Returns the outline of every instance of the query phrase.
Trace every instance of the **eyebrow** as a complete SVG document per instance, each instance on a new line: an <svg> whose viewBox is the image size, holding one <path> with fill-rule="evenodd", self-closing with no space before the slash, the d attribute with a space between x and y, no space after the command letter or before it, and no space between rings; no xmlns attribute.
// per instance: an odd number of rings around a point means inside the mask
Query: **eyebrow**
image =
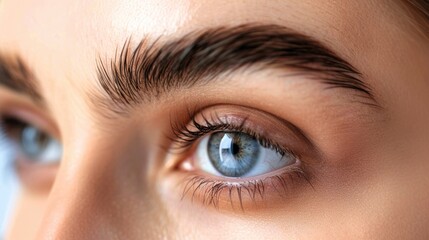
<svg viewBox="0 0 429 240"><path fill-rule="evenodd" d="M119 113L139 104L152 101L176 89L190 88L198 84L205 84L224 74L229 74L251 67L283 69L292 69L316 76L315 78L327 84L328 88L342 88L354 90L360 96L368 100L365 104L377 106L372 90L362 79L362 75L357 69L319 42L307 36L295 32L285 27L277 25L264 25L249 24L232 27L220 27L193 32L177 39L161 43L160 39L151 42L148 38L144 39L134 48L131 47L131 38L127 40L121 50L111 60L104 60L100 57L97 62L97 71L99 83L109 99L102 98L95 101L110 108L114 105Z"/></svg>
<svg viewBox="0 0 429 240"><path fill-rule="evenodd" d="M28 96L37 102L42 102L42 97L39 90L35 76L24 62L19 56L4 54L0 54L0 85L1 85L14 91Z"/></svg>

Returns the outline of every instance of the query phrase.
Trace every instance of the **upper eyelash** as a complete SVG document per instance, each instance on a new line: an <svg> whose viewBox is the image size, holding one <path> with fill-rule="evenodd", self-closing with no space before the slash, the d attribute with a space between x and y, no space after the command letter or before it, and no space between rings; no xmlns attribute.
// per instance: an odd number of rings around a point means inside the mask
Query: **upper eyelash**
<svg viewBox="0 0 429 240"><path fill-rule="evenodd" d="M244 117L240 124L233 124L226 122L222 119L221 119L217 113L211 114L210 118L207 118L205 115L201 114L203 122L197 122L196 115L189 112L191 121L191 124L187 124L183 125L179 124L171 124L172 131L175 137L171 140L177 145L173 149L178 151L185 150L191 146L195 141L208 134L213 133L219 131L232 131L243 132L255 138L263 147L272 149L283 156L287 153L291 154L296 157L296 154L291 150L283 147L271 140L248 128L244 127L249 117ZM191 128L195 128L197 130L192 130Z"/></svg>
<svg viewBox="0 0 429 240"><path fill-rule="evenodd" d="M191 125L187 124L188 123L182 124L177 123L175 124L171 123L171 128L175 137L176 138L172 139L172 140L180 145L179 148L187 147L193 143L193 141L201 137L210 132L213 132L217 130L225 130L230 128L230 124L222 122L220 118L217 116L218 124L214 124L207 119L204 115L202 116L205 123L199 123L196 119L194 114L191 114L188 110L189 117L191 120ZM198 130L195 131L191 130L190 127L194 127Z"/></svg>

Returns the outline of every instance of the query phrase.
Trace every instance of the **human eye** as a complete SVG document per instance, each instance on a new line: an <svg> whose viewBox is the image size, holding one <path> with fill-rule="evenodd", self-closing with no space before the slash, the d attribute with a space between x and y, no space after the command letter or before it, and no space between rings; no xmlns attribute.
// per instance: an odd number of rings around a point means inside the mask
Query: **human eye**
<svg viewBox="0 0 429 240"><path fill-rule="evenodd" d="M311 173L307 170L308 160L312 147L307 138L294 126L267 113L253 109L234 106L215 106L194 114L190 114L190 121L186 124L173 126L175 137L171 149L181 156L177 168L184 173L185 179L182 185L182 198L199 199L206 205L210 204L218 208L222 206L245 209L247 205L286 197L293 193L294 189L305 184L311 186Z"/></svg>
<svg viewBox="0 0 429 240"><path fill-rule="evenodd" d="M14 167L23 183L23 184L35 189L44 188L48 185L52 184L53 180L52 173L61 159L62 153L62 145L52 134L45 130L36 123L30 123L32 120L24 120L24 118L10 114L3 114L0 120L0 140L3 144L1 145L8 150L10 158Z"/></svg>
<svg viewBox="0 0 429 240"><path fill-rule="evenodd" d="M290 151L277 148L268 144L261 139L251 135L243 131L218 131L210 134L202 139L197 146L195 161L196 166L205 172L221 177L236 177L234 178L252 177L268 173L286 166L289 166L298 162L296 156Z"/></svg>

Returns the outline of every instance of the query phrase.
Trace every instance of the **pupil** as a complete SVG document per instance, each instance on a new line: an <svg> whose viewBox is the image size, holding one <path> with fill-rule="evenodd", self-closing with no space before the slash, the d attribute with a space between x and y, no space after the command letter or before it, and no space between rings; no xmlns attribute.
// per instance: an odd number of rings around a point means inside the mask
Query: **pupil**
<svg viewBox="0 0 429 240"><path fill-rule="evenodd" d="M240 146L236 143L234 141L231 145L231 152L233 155L237 155L240 151Z"/></svg>

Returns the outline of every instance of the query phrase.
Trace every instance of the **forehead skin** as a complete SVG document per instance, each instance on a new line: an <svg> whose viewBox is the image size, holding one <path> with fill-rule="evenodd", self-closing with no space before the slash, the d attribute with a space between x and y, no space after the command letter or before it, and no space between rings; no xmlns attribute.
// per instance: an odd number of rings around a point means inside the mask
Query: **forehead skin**
<svg viewBox="0 0 429 240"><path fill-rule="evenodd" d="M69 149L82 149L86 138L91 138L92 128L95 124L88 101L88 92L99 88L96 81L95 61L99 55L113 56L115 52L131 35L134 39L180 36L194 30L215 26L228 26L252 22L273 23L286 26L318 39L362 71L366 79L376 90L376 94L385 107L394 106L401 115L423 122L429 115L428 111L420 108L409 108L406 103L429 102L427 91L429 82L424 79L429 75L429 68L421 68L426 64L429 53L429 47L407 27L407 21L399 17L399 10L389 1L320 0L246 1L211 1L159 0L148 1L134 0L121 1L107 0L102 1L52 0L29 1L3 0L0 5L0 50L20 54L38 76L42 90L50 111L60 130L64 145ZM71 157L78 157L81 153L69 153ZM269 225L269 219L265 218L262 225ZM66 161L66 165L72 170L73 165ZM412 84L403 84L405 79ZM413 79L408 78L413 72ZM402 101L397 96L403 96Z"/></svg>
<svg viewBox="0 0 429 240"><path fill-rule="evenodd" d="M194 30L212 26L235 25L252 22L273 23L287 26L314 37L335 50L359 69L362 69L371 85L378 89L381 76L394 80L406 77L400 70L386 72L379 66L387 61L389 65L406 66L421 73L419 77L427 76L421 70L419 64L412 64L404 58L395 56L398 46L397 41L399 36L407 40L400 43L401 51L409 54L427 52L428 46L416 44L407 28L406 21L392 14L399 11L390 1L365 1L365 3L352 1L270 1L174 1L104 1L27 1L3 1L0 10L0 28L4 33L0 38L1 47L21 54L34 70L41 80L42 88L50 93L45 95L49 102L55 102L55 93L72 98L86 107L85 97L88 90L97 87L95 79L95 60L100 56L113 56L116 50L131 36L136 40L144 37L155 38L162 36L179 36ZM418 58L423 54L416 54L416 62L425 61ZM65 92L61 90L71 88L77 90ZM64 116L64 120L71 119L76 120L71 116ZM54 112L60 111L54 106L50 106ZM417 85L413 85L418 89L424 89ZM382 99L386 101L395 101L392 99ZM80 96L67 96L76 94Z"/></svg>

